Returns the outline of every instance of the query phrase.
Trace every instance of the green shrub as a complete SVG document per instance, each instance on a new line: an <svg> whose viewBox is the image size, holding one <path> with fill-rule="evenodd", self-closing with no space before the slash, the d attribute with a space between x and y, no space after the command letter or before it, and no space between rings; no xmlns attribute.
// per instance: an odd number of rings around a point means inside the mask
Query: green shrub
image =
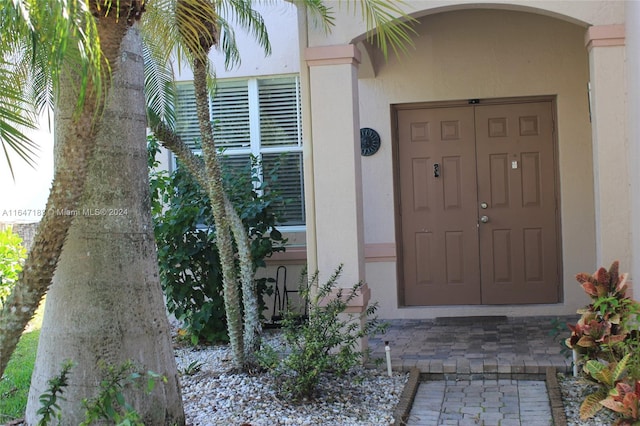
<svg viewBox="0 0 640 426"><path fill-rule="evenodd" d="M594 275L582 273L575 277L592 300L589 305L577 312L582 315L576 325L570 327L572 334L566 341L567 346L579 353L583 376L598 385L597 390L586 396L580 408L581 419L585 420L604 407L616 413L618 418L613 425L640 424L640 349L637 317L640 310L640 304L627 296L627 274L619 274L619 264L616 260L608 270L600 267Z"/></svg>
<svg viewBox="0 0 640 426"><path fill-rule="evenodd" d="M0 308L3 304L5 299L11 292L13 287L17 281L27 254L26 250L22 245L22 240L20 236L12 232L11 226L5 229L0 231Z"/></svg>
<svg viewBox="0 0 640 426"><path fill-rule="evenodd" d="M68 376L70 371L74 364L68 360L63 363L61 371L58 375L48 380L48 388L40 395L39 399L41 406L36 413L40 418L37 426L45 426L54 420L60 421L61 419L60 407L58 403L58 399L63 399L61 395L68 384Z"/></svg>
<svg viewBox="0 0 640 426"><path fill-rule="evenodd" d="M85 408L85 420L79 426L89 426L95 422L102 420L113 421L116 425L139 426L144 426L143 420L138 412L125 400L124 391L128 388L133 388L149 394L153 391L157 382L166 383L166 378L150 371L140 371L133 362L129 361L117 366L100 364L99 368L103 371L103 379L100 383L98 395L93 398L82 400Z"/></svg>
<svg viewBox="0 0 640 426"><path fill-rule="evenodd" d="M283 323L283 334L286 347L283 353L266 344L257 356L261 365L272 373L276 380L278 392L283 396L294 400L309 399L313 397L322 375L330 372L342 376L363 361L368 354L368 350L363 352L359 348L359 340L385 331L387 324L380 323L375 316L377 304L370 305L363 314L366 320L362 328L359 315L345 314L345 310L361 288L363 283L358 283L344 293L341 289L334 293L342 269L341 265L324 285L317 285L317 272L307 284L301 284L300 289L301 295L310 301L308 319L302 321L299 315L290 310L285 313Z"/></svg>
<svg viewBox="0 0 640 426"><path fill-rule="evenodd" d="M228 341L222 286L222 275L219 257L215 241L215 230L209 199L195 179L182 166L172 173L152 170L157 166L155 155L159 150L157 141L150 137L149 144L149 164L152 169L150 177L152 209L159 264L161 284L166 297L168 310L182 322L193 344L200 342ZM252 177L251 171L259 168L259 162L254 159L243 169L232 172L223 164L225 187L244 224L251 239L251 253L255 269L265 266L265 258L278 251L283 251L285 241L276 227L277 219L275 206L283 202L278 193L268 190L270 181L276 180L277 167L261 183ZM264 278L257 281L260 307L264 308L263 294L270 294L272 281Z"/></svg>
<svg viewBox="0 0 640 426"><path fill-rule="evenodd" d="M154 389L157 382L166 383L166 378L150 371L140 371L132 361L127 361L117 366L109 365L103 362L98 365L103 374L97 395L90 399L83 399L82 403L85 410L85 419L79 426L89 426L98 422L105 421L118 426L144 426L143 420L138 412L126 401L124 393L126 389L133 389L150 394ZM49 386L39 398L41 406L37 413L41 417L37 426L47 426L55 419L62 425L64 420L58 404L58 399L64 399L62 395L68 383L68 376L71 369L74 365L72 361L65 361L59 374L48 381Z"/></svg>
<svg viewBox="0 0 640 426"><path fill-rule="evenodd" d="M603 266L593 274L579 273L576 278L591 299L591 303L577 312L582 316L575 325L569 326L571 330L571 336L565 341L568 347L577 351L583 364L590 360L603 360L616 362L623 358L629 351L628 345L634 345L637 338L637 315L640 311L640 304L626 295L627 289L627 274L619 274L619 264L616 260L607 271ZM638 364L639 360L632 360L631 364Z"/></svg>

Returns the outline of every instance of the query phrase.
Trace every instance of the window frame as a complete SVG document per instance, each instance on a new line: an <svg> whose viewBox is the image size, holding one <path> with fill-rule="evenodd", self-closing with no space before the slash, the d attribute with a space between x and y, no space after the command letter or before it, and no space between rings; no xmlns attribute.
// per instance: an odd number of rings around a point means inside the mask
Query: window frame
<svg viewBox="0 0 640 426"><path fill-rule="evenodd" d="M234 156L239 155L252 155L260 159L265 154L300 153L301 157L301 163L300 176L304 184L304 171L302 113L301 108L300 77L298 73L262 76L231 78L219 79L218 83L225 83L244 82L246 86L248 95L249 125L249 147L219 147L224 150L224 155ZM273 80L293 78L296 86L296 104L298 128L297 142L295 146L292 144L272 146L262 146L261 136L260 98L259 94L260 86L260 80ZM278 229L282 232L292 233L299 232L306 232L306 218L305 191L303 185L302 194L303 224L293 225L279 224ZM210 117L215 121L213 98L209 97L209 109ZM171 153L171 167L174 171L177 166L175 154ZM177 81L176 84L193 84L193 81ZM196 154L201 154L201 149L191 149ZM262 171L258 177L262 180Z"/></svg>

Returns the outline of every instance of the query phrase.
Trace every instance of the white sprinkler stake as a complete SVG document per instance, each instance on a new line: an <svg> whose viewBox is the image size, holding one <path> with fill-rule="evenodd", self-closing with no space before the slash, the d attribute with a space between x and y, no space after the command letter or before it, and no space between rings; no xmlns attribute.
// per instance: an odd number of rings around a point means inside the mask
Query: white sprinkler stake
<svg viewBox="0 0 640 426"><path fill-rule="evenodd" d="M385 349L387 366L387 370L389 377L392 377L393 373L392 374L391 359L391 350L388 341L385 341Z"/></svg>

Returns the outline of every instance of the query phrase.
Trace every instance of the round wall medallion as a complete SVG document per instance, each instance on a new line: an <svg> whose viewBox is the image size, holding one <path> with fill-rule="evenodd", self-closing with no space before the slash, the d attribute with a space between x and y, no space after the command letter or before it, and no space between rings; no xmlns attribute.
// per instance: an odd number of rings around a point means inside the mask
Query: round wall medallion
<svg viewBox="0 0 640 426"><path fill-rule="evenodd" d="M364 156L370 156L376 153L380 146L380 137L378 133L374 130L370 128L360 128L361 148L361 154Z"/></svg>

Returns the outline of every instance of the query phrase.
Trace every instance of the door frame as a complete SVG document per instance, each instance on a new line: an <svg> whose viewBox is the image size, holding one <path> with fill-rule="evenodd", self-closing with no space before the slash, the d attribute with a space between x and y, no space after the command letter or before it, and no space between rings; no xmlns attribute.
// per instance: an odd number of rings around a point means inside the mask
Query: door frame
<svg viewBox="0 0 640 426"><path fill-rule="evenodd" d="M554 179L556 199L556 239L558 263L557 276L559 280L558 287L558 304L563 304L564 298L562 281L563 273L561 204L560 182L557 107L557 95L541 95L539 96L528 96L476 99L468 99L418 102L391 104L390 109L392 136L392 157L395 229L396 245L396 267L398 308L409 307L405 302L404 263L402 229L401 198L400 177L398 112L402 110L456 107L475 105L503 105L542 102L551 102L553 125L553 133L552 137L554 165ZM479 305L483 306L493 306L491 305Z"/></svg>

